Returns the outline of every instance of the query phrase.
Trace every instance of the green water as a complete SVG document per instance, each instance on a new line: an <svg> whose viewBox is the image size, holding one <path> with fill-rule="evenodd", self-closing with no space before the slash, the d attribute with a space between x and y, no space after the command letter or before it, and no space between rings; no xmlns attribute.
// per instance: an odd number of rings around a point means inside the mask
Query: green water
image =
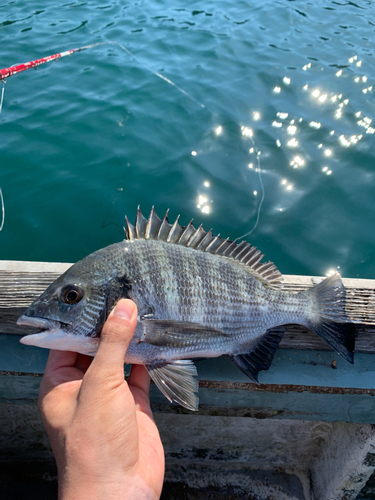
<svg viewBox="0 0 375 500"><path fill-rule="evenodd" d="M116 45L103 45L13 76L5 84L4 104L0 118L0 186L4 195L5 221L0 236L0 259L73 262L97 249L122 239L125 213L133 220L138 203L146 213L153 204L161 216L169 207L172 219L180 213L182 224L194 216L195 222L231 238L242 235L254 228L264 185L264 198L257 227L247 238L286 274L321 275L338 268L346 277L374 278L375 162L375 86L375 5L372 1L351 2L331 1L305 2L299 1L111 2L66 2L30 0L0 4L0 69L86 44L115 41L129 49L135 58ZM157 72L172 81L188 95L157 76ZM256 171L259 160L261 180Z"/></svg>

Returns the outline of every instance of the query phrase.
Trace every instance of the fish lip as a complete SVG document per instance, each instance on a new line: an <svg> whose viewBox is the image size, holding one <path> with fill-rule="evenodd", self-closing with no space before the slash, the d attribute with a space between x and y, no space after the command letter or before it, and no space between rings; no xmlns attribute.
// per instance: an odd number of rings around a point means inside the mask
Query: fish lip
<svg viewBox="0 0 375 500"><path fill-rule="evenodd" d="M52 332L56 331L60 328L62 324L61 322L40 317L31 317L26 315L22 315L17 321L17 325L28 326L39 328L43 331L47 330Z"/></svg>
<svg viewBox="0 0 375 500"><path fill-rule="evenodd" d="M50 349L64 351L78 352L86 355L93 356L96 354L99 343L99 338L95 338L87 337L66 332L66 330L58 329L53 331L46 330L36 334L26 335L20 339L20 343L25 345Z"/></svg>

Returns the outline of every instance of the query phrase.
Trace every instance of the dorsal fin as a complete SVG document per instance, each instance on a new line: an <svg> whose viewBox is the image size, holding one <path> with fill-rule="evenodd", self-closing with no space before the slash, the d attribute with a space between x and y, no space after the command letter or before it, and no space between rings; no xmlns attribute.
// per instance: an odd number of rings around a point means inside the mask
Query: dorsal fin
<svg viewBox="0 0 375 500"><path fill-rule="evenodd" d="M273 263L269 261L264 263L261 261L264 256L258 249L245 241L238 243L237 240L231 241L212 234L212 230L206 232L201 225L196 229L191 220L187 226L181 226L179 223L179 215L173 225L168 222L168 210L162 220L157 215L153 206L148 220L145 219L138 206L135 225L130 224L126 217L126 225L125 232L127 239L131 240L140 239L150 239L159 240L188 247L194 249L229 258L240 264L251 274L265 284L277 288L282 286L282 275Z"/></svg>

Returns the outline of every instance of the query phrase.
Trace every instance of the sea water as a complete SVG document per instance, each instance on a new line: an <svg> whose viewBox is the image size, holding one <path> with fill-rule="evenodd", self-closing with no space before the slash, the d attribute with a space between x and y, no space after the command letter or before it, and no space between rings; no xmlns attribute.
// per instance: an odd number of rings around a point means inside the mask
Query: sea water
<svg viewBox="0 0 375 500"><path fill-rule="evenodd" d="M372 1L346 2L321 0L313 2L279 0L182 2L150 1L63 2L30 0L0 4L0 69L84 45L114 41L96 47L10 77L6 83L0 122L0 187L3 193L5 218L0 237L0 259L74 262L95 250L123 239L124 214L133 220L138 204L146 215L153 204L160 217L170 207L170 221L180 214L183 225L192 219L224 237L234 238L253 231L245 238L256 246L286 274L326 275L338 269L346 277L374 278L375 228L375 7Z"/></svg>

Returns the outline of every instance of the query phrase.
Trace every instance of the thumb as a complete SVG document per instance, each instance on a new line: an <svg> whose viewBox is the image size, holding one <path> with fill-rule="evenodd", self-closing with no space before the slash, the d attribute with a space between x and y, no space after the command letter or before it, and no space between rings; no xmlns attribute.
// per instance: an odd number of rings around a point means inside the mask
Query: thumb
<svg viewBox="0 0 375 500"><path fill-rule="evenodd" d="M104 374L108 377L109 374L114 375L120 372L123 380L123 368L125 355L134 334L137 322L137 308L135 303L128 299L123 299L118 302L115 308L110 314L102 329L100 341L97 353L86 374L90 379L92 375L101 379Z"/></svg>

